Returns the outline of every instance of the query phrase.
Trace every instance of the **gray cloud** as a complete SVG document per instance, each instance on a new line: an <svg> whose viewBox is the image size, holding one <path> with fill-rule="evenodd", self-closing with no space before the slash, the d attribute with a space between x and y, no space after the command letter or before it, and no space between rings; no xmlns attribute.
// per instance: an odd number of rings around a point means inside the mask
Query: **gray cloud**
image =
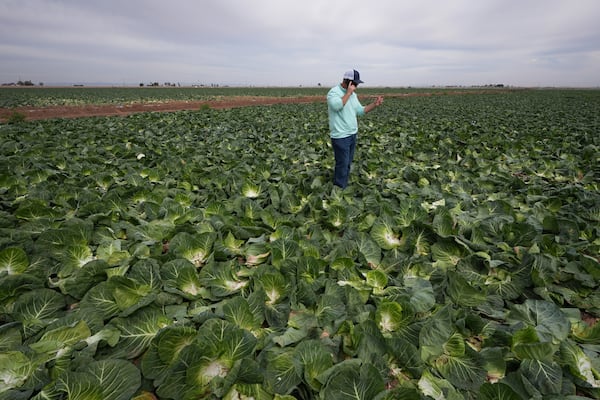
<svg viewBox="0 0 600 400"><path fill-rule="evenodd" d="M409 1L307 0L300 2L273 0L206 0L201 2L190 0L130 0L126 1L58 0L5 0L0 5L0 82L10 82L21 78L45 82L100 82L111 83L164 82L274 85L294 85L335 84L345 69L358 68L368 85L466 85L496 83L525 86L600 86L600 32L596 27L600 14L600 4L595 0L529 0L521 2L456 0L451 2L436 0Z"/></svg>

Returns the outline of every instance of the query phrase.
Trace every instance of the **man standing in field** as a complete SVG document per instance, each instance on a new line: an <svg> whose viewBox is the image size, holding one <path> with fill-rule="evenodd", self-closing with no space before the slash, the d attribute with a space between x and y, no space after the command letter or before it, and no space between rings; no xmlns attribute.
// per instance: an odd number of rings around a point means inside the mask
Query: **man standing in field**
<svg viewBox="0 0 600 400"><path fill-rule="evenodd" d="M366 106L362 106L355 92L357 86L363 82L360 78L359 72L355 70L351 70L344 73L343 79L342 83L330 89L327 96L330 133L335 160L335 164L333 184L343 189L348 185L350 170L354 155L356 145L358 128L357 116L361 116L371 111L383 103L383 97L379 96L375 101Z"/></svg>

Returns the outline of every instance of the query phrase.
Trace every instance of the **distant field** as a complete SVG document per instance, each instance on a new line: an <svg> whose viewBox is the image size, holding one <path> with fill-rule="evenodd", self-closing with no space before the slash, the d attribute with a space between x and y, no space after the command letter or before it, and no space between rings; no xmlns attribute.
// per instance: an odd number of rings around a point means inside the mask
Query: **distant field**
<svg viewBox="0 0 600 400"><path fill-rule="evenodd" d="M49 87L1 87L0 92L0 108L31 107L65 106L99 104L116 104L149 103L176 101L209 101L216 100L226 97L252 96L271 97L293 97L325 95L329 88L250 88L232 87L216 88L202 87L196 88L188 87L182 88L160 87L63 87L59 88ZM366 94L373 93L391 94L396 93L444 93L454 89L441 89L429 88L425 89L397 88L377 88L361 87L358 93ZM480 89L457 89L463 91L474 91Z"/></svg>

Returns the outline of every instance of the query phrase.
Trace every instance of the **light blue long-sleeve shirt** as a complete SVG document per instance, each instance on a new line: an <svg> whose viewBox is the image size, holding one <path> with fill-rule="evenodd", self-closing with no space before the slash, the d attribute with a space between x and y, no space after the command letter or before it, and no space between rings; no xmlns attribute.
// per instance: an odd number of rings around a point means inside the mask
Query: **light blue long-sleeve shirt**
<svg viewBox="0 0 600 400"><path fill-rule="evenodd" d="M353 92L344 106L342 98L347 92L340 84L330 89L327 96L329 120L330 136L335 139L347 137L357 133L358 131L358 124L357 117L365 114L364 108L358 99L357 95Z"/></svg>

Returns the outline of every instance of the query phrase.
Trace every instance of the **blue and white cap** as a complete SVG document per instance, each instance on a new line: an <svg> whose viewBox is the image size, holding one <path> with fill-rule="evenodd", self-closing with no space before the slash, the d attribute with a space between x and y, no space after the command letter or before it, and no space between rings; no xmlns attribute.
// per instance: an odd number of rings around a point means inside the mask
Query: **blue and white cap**
<svg viewBox="0 0 600 400"><path fill-rule="evenodd" d="M349 70L344 73L343 79L348 79L358 83L365 83L361 80L360 79L360 75L358 71L356 70Z"/></svg>

